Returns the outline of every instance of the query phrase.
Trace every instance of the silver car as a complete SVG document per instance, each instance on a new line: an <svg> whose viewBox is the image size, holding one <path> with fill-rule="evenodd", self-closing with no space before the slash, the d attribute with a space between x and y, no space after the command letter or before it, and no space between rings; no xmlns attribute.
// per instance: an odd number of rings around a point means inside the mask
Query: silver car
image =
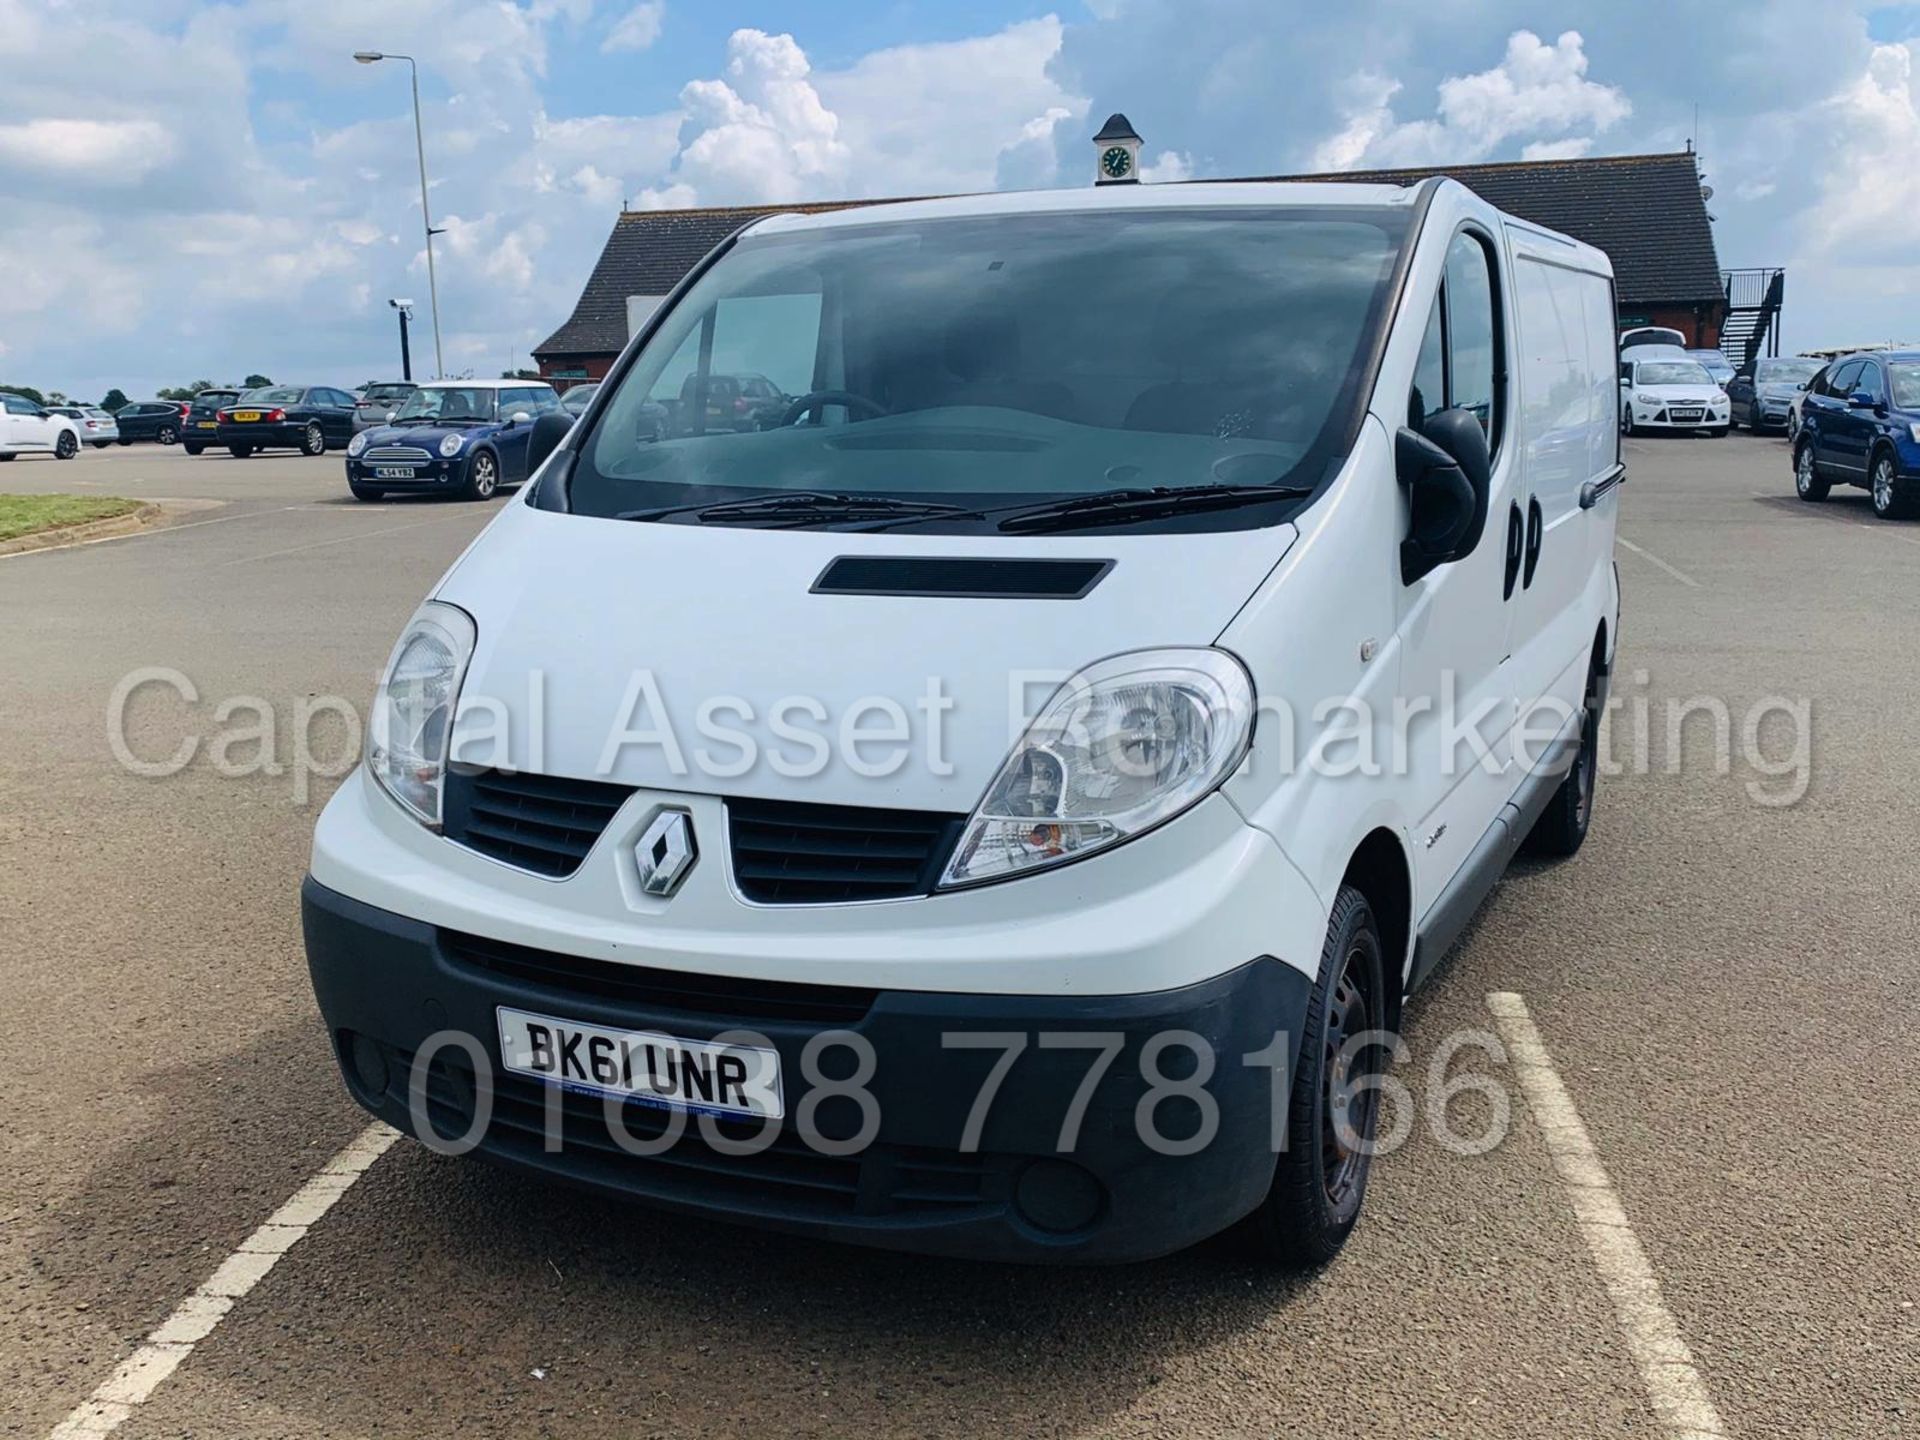
<svg viewBox="0 0 1920 1440"><path fill-rule="evenodd" d="M399 410L409 396L419 387L413 381L370 383L359 395L355 403L353 415L353 429L355 433L387 423L389 415Z"/></svg>
<svg viewBox="0 0 1920 1440"><path fill-rule="evenodd" d="M1824 364L1819 359L1808 357L1765 357L1757 360L1751 372L1744 371L1727 385L1733 423L1745 426L1756 433L1769 429L1786 429L1791 434L1796 427L1797 401Z"/></svg>
<svg viewBox="0 0 1920 1440"><path fill-rule="evenodd" d="M78 428L84 444L96 448L103 448L117 440L119 432L117 422L111 413L97 406L57 405L45 407L49 413L63 415L73 420Z"/></svg>

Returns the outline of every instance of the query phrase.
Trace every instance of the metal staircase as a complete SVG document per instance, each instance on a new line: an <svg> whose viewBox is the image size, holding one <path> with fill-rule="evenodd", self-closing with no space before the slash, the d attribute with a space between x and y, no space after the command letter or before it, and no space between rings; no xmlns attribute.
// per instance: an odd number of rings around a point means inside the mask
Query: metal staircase
<svg viewBox="0 0 1920 1440"><path fill-rule="evenodd" d="M1736 370L1748 369L1760 355L1779 355L1779 318L1784 292L1784 270L1779 268L1751 268L1722 271L1727 309L1721 331L1719 348Z"/></svg>

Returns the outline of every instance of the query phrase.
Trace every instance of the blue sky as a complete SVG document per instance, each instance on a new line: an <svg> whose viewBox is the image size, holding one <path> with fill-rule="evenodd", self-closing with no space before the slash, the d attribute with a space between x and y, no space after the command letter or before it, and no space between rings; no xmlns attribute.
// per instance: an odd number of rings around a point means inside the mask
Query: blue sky
<svg viewBox="0 0 1920 1440"><path fill-rule="evenodd" d="M0 379L87 397L251 372L353 385L397 368L389 295L426 299L405 67L353 65L354 48L404 49L420 57L443 311L449 371L496 374L564 320L619 207L741 203L1087 183L1094 127L1123 108L1147 138L1148 179L1677 148L1697 137L1723 264L1789 266L1788 342L1806 345L1920 337L1920 276L1911 218L1920 212L1920 5L1844 0L1753 0L1739 8L1694 4L1370 0L1299 14L1270 0L1060 0L1059 4L801 3L641 0L0 0Z"/></svg>

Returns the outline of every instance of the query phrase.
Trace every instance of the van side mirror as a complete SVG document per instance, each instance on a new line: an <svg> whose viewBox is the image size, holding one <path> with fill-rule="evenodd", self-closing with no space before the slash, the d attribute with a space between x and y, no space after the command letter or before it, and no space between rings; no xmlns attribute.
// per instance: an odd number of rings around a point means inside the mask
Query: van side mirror
<svg viewBox="0 0 1920 1440"><path fill-rule="evenodd" d="M1464 557L1476 549L1485 529L1491 486L1491 459L1485 433L1476 415L1457 406L1428 416L1420 433L1404 427L1397 432L1395 447L1396 470L1400 483L1407 490L1411 514L1408 536L1401 545L1402 583L1411 584L1439 566Z"/></svg>
<svg viewBox="0 0 1920 1440"><path fill-rule="evenodd" d="M538 469L566 437L574 422L564 411L542 413L534 422L528 442L527 463L529 474Z"/></svg>

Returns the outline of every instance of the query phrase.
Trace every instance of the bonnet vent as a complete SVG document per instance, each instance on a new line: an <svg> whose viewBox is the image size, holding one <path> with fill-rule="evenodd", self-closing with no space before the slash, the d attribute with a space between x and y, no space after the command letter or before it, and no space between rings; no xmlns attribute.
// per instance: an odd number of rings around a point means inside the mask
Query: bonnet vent
<svg viewBox="0 0 1920 1440"><path fill-rule="evenodd" d="M839 557L829 564L812 587L813 594L1072 600L1082 598L1095 587L1115 563L1105 559L961 558L909 556L901 557Z"/></svg>

